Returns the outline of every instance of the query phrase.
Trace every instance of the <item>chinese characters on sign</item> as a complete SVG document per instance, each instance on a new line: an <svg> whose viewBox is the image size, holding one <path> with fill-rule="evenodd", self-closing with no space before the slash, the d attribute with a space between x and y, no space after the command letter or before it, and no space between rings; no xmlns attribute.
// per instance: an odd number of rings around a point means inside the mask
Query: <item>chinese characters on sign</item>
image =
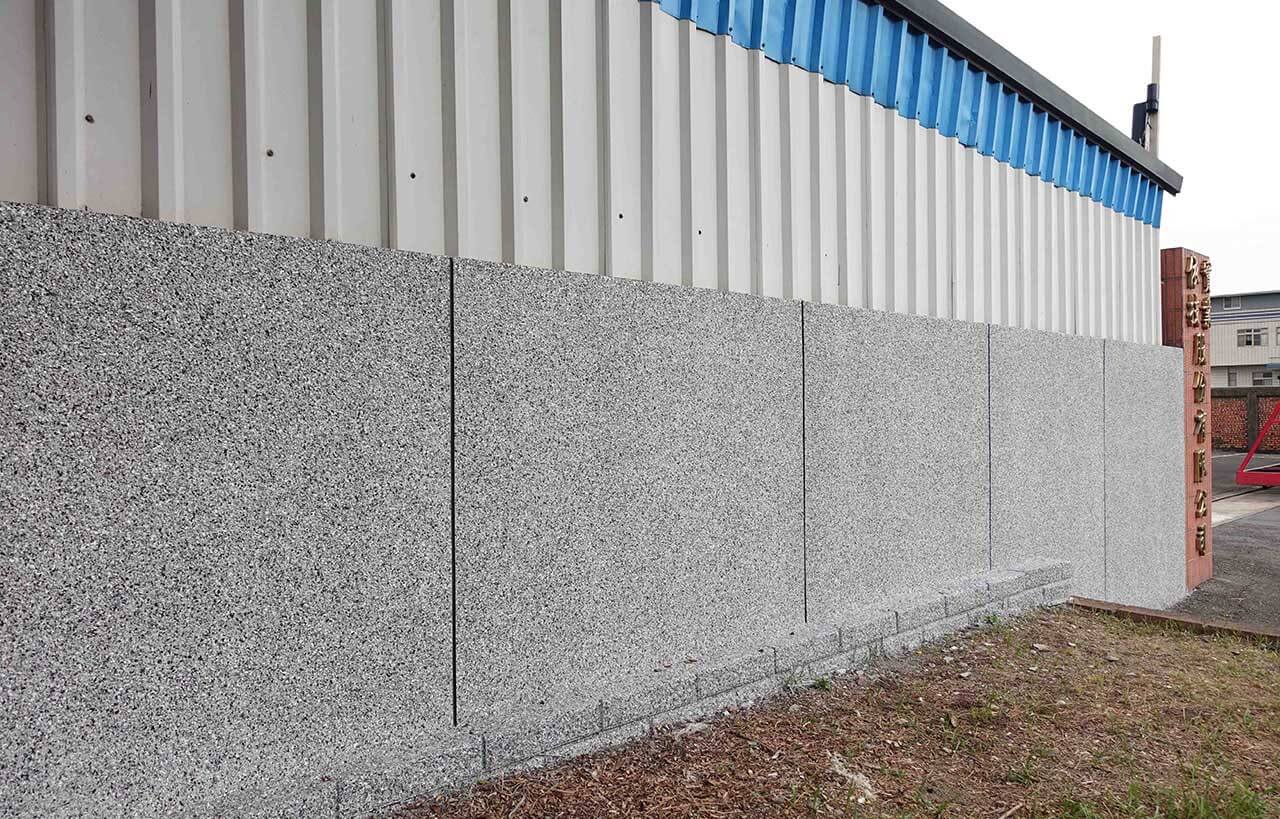
<svg viewBox="0 0 1280 819"><path fill-rule="evenodd" d="M1192 430L1194 445L1190 467L1194 499L1195 533L1194 547L1197 555L1205 556L1207 548L1209 516L1208 471L1208 442L1207 427L1208 415L1206 411L1208 354L1207 347L1207 332L1211 324L1209 288L1211 261L1189 253L1184 256L1185 307L1184 318L1192 341L1190 359L1191 367L1192 399L1195 405Z"/></svg>

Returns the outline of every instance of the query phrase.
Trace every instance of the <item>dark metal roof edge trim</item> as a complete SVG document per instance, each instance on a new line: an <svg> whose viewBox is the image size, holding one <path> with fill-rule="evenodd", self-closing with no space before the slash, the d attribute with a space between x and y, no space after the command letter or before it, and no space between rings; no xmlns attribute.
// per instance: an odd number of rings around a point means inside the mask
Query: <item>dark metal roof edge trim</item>
<svg viewBox="0 0 1280 819"><path fill-rule="evenodd" d="M984 69L1101 145L1115 152L1156 181L1163 189L1175 194L1181 192L1183 177L1149 151L1038 72L973 25L937 0L871 0L878 2Z"/></svg>

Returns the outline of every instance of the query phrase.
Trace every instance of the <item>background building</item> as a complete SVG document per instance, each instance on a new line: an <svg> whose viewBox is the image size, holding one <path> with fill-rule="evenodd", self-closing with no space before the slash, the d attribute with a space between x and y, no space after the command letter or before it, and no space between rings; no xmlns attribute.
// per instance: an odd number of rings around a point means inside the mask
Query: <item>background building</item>
<svg viewBox="0 0 1280 819"><path fill-rule="evenodd" d="M1280 384L1280 290L1213 296L1210 348L1212 357L1212 387L1274 386Z"/></svg>

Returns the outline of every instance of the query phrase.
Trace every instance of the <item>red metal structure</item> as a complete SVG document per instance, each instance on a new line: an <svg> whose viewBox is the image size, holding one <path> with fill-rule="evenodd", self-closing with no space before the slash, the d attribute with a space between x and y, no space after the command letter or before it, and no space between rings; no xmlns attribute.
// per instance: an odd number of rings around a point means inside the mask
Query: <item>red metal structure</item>
<svg viewBox="0 0 1280 819"><path fill-rule="evenodd" d="M1249 465L1263 441L1273 426L1280 422L1280 403L1279 402L1261 428L1246 457L1241 463L1236 472L1236 483L1242 485L1267 486L1280 486L1280 464L1274 464L1248 469Z"/></svg>

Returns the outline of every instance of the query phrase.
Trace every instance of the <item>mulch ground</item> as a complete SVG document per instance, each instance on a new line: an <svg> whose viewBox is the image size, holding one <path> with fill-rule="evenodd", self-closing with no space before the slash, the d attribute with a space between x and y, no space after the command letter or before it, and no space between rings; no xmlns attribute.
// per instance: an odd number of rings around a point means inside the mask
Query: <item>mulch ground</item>
<svg viewBox="0 0 1280 819"><path fill-rule="evenodd" d="M899 660L886 660L864 673L847 675L700 723L669 729L617 749L494 781L403 811L403 817L776 817L944 816L969 817L1280 817L1280 652L1238 638L1200 635L1063 607L965 633Z"/></svg>

